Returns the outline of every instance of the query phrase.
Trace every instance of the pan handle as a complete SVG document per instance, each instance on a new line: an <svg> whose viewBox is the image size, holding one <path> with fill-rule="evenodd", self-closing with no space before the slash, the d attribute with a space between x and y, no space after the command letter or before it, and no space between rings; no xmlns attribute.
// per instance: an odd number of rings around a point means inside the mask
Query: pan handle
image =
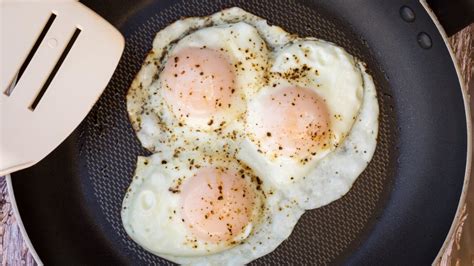
<svg viewBox="0 0 474 266"><path fill-rule="evenodd" d="M442 25L448 36L452 36L460 30L474 22L474 0L425 0L436 15L441 25Z"/></svg>

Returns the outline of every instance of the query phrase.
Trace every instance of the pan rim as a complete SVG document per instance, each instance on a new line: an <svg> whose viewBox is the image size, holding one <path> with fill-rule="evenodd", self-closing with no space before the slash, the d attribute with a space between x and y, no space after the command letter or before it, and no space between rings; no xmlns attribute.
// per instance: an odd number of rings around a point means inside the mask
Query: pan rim
<svg viewBox="0 0 474 266"><path fill-rule="evenodd" d="M463 205L466 199L472 172L472 120L472 112L471 112L469 96L461 75L459 63L455 56L453 49L449 44L448 37L444 29L433 11L429 6L426 0L420 0L420 3L426 11L432 20L439 32L449 53L455 69L459 82L463 99L466 118L467 140L466 161L464 181L456 212L445 240L433 262L433 264L441 262L444 252L448 247L450 240L456 232L456 226L462 218L461 216Z"/></svg>

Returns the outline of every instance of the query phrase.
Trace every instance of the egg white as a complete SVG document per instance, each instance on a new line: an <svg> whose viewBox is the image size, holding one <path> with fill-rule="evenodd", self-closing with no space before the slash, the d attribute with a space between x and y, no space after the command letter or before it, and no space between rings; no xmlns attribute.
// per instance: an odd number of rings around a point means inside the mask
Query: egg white
<svg viewBox="0 0 474 266"><path fill-rule="evenodd" d="M322 97L329 110L330 116L330 126L333 136L332 141L334 146L341 142L350 130L358 114L361 103L363 91L363 81L362 74L354 58L343 49L332 43L312 38L296 39L290 44L275 52L275 57L270 70L271 76L270 84L278 86L293 85L312 89L320 96ZM277 73L291 73L298 69L302 69L305 65L307 70L297 72L297 77L290 79L280 75L274 75Z"/></svg>
<svg viewBox="0 0 474 266"><path fill-rule="evenodd" d="M241 144L243 148L238 153L238 158L255 168L261 175L266 177L279 187L284 188L289 184L306 177L309 171L316 167L316 163L330 153L339 146L350 132L353 125L358 115L362 100L364 83L361 70L354 58L341 48L331 43L311 38L301 39L294 40L289 44L279 48L275 47L270 72L269 84L260 90L259 94L250 101L246 129L247 137ZM277 156L272 153L259 152L258 140L253 136L251 127L255 125L255 115L261 112L260 108L268 108L259 104L261 97L284 86L297 86L310 89L317 93L324 101L327 106L329 114L329 127L331 131L330 143L325 149L319 150L313 155L308 158L302 158L283 156ZM373 113L374 117L378 117L378 113Z"/></svg>
<svg viewBox="0 0 474 266"><path fill-rule="evenodd" d="M275 191L272 196L266 198L266 211L262 221L259 225L255 226L252 233L240 244L222 252L210 255L197 257L188 257L163 255L162 257L177 263L185 265L221 265L234 266L245 265L257 258L265 256L273 251L284 241L289 237L299 219L304 212L304 210L298 207L297 203L286 198L279 191Z"/></svg>
<svg viewBox="0 0 474 266"><path fill-rule="evenodd" d="M180 214L180 195L179 188L186 180L193 175L193 170L188 168L187 159L199 158L199 154L181 154L179 158L175 158L170 154L155 154L149 157L138 157L137 168L132 182L123 201L122 214L122 220L127 234L136 242L149 251L155 254L181 264L214 264L241 265L270 252L288 237L298 219L303 212L295 203L285 199L267 183L261 183L261 191L256 192L258 197L252 221L242 233L235 237L235 243L207 243L193 237L182 220ZM214 162L213 166L223 165L228 168L239 170L238 162L222 161L218 163ZM246 181L252 182L251 177L246 170ZM206 162L198 160L194 164Z"/></svg>
<svg viewBox="0 0 474 266"><path fill-rule="evenodd" d="M138 157L137 168L132 182L124 199L122 211L122 220L127 233L138 243L153 253L183 256L194 256L212 254L230 248L231 244L223 242L217 243L207 243L193 236L182 219L180 205L181 196L180 189L182 185L188 178L192 178L196 170L202 167L206 167L205 160L199 160L199 154L193 153L185 153L176 158L169 154L155 154L149 157ZM245 239L251 231L252 227L260 222L260 211L259 207L263 202L263 193L256 191L256 208L253 212L252 223L248 225L248 230L240 235L235 237L234 242L239 243L241 238ZM225 161L213 162L212 167L222 166L236 171L240 170L239 165L231 160ZM251 183L251 177L246 173L246 181ZM195 160L191 166L188 159Z"/></svg>
<svg viewBox="0 0 474 266"><path fill-rule="evenodd" d="M207 136L217 138L218 133L225 135L233 131L242 132L242 117L246 109L246 101L264 85L264 76L268 66L268 51L265 42L259 35L255 28L244 22L240 22L232 24L218 24L224 19L220 16L211 21L204 18L190 18L178 21L172 24L158 33L155 39L153 49L148 56L143 67L132 84L127 97L127 106L130 119L139 139L144 147L152 151L160 150L172 146L182 146L182 142L177 144L174 140L191 139L195 142L199 138L198 147L209 142ZM204 47L224 53L234 67L235 77L235 90L239 95L238 100L233 102L231 106L223 112L215 115L210 124L208 119L177 119L173 113L168 103L164 100L161 79L157 74L172 54L189 47ZM200 29L195 28L211 23L213 26Z"/></svg>
<svg viewBox="0 0 474 266"><path fill-rule="evenodd" d="M247 139L241 142L242 148L236 157L246 163L267 182L271 182L290 199L296 201L303 209L312 209L320 207L340 198L348 192L357 178L367 166L374 154L377 142L378 130L378 118L379 110L375 86L371 76L367 74L363 65L359 64L363 77L363 94L362 105L353 125L342 143L331 152L319 160L314 160L303 165L299 165L290 159L282 158L276 161L272 161L259 153L252 142Z"/></svg>

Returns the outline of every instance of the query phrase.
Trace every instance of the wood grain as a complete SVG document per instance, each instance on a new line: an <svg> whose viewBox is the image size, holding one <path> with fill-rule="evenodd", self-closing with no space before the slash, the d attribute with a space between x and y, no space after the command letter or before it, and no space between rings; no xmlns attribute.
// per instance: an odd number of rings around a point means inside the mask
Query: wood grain
<svg viewBox="0 0 474 266"><path fill-rule="evenodd" d="M1 222L0 227L0 253L1 265L37 265L29 252L20 231L13 213L11 204L7 189L6 181L4 177L0 177L0 218Z"/></svg>
<svg viewBox="0 0 474 266"><path fill-rule="evenodd" d="M466 201L462 204L461 214L459 222L455 226L454 236L449 240L447 248L441 258L440 265L474 265L474 179L474 175L471 175L470 185L468 189ZM450 39L450 44L456 56L463 79L465 88L470 96L474 93L474 23L471 26L464 29ZM474 101L471 97L470 105L473 112L474 110Z"/></svg>
<svg viewBox="0 0 474 266"><path fill-rule="evenodd" d="M0 218L1 222L0 227L0 261L2 265L37 265L29 252L20 232L14 216L6 186L6 182L4 177L0 177ZM460 248L447 255L444 265L474 265L474 255L470 253L474 248L474 180L470 188L470 196L465 204L467 221L464 221L465 227L459 234L459 241L453 241L455 248ZM450 38L450 43L456 55L464 81L466 89L470 92L474 91L474 24L471 25ZM461 257L457 254L467 254L466 257ZM472 226L471 230L464 229Z"/></svg>

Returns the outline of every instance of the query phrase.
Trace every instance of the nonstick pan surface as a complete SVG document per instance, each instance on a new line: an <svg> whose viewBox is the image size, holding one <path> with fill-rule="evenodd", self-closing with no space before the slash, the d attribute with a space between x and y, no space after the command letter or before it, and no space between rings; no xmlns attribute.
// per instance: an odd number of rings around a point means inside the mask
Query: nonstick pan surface
<svg viewBox="0 0 474 266"><path fill-rule="evenodd" d="M305 213L288 239L272 253L253 262L257 264L322 264L341 263L366 264L427 264L432 262L446 237L456 210L464 179L467 141L466 118L460 86L452 61L439 33L420 3L413 1L282 1L244 1L232 0L210 1L134 1L83 1L119 28L126 38L126 47L120 63L106 90L85 120L67 140L45 159L35 166L12 175L12 182L21 216L27 232L41 259L47 264L92 264L107 263L130 264L164 264L168 262L147 252L129 238L122 227L120 216L121 202L132 177L137 156L147 154L138 141L128 120L125 97L127 90L151 46L155 33L180 17L208 15L227 7L238 6L294 33L321 38L338 44L367 64L376 84L380 108L378 144L374 157L352 188L344 197L326 206ZM408 23L401 18L399 11L406 4L416 13L416 21ZM432 42L429 46L418 41L420 32L427 34Z"/></svg>

